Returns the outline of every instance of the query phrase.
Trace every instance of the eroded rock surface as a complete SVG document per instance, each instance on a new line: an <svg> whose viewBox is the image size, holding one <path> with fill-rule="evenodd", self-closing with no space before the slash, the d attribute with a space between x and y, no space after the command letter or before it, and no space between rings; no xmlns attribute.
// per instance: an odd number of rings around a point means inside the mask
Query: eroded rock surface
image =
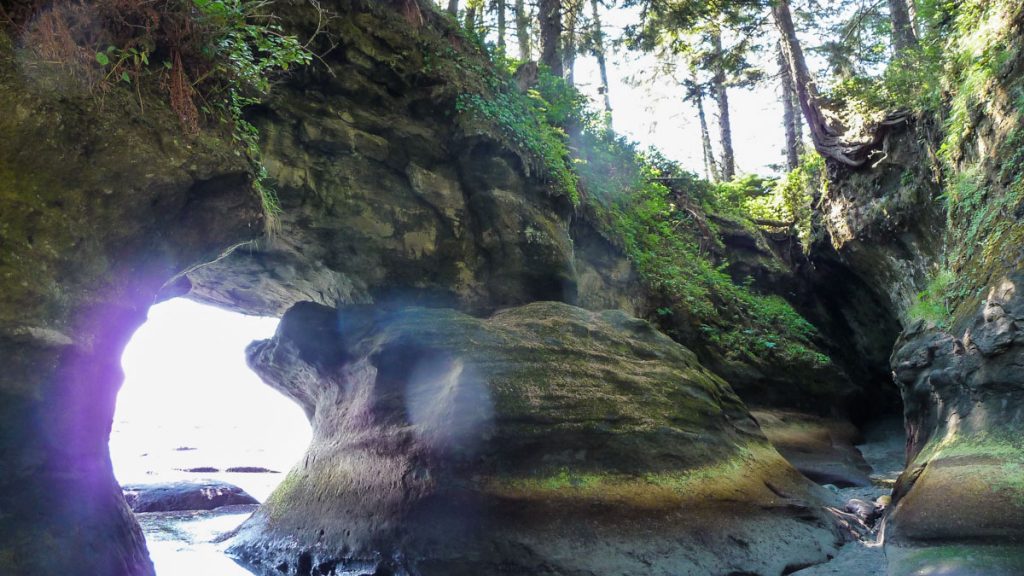
<svg viewBox="0 0 1024 576"><path fill-rule="evenodd" d="M965 554L963 561L949 563L951 574L1012 574L1024 566L1024 445L1021 440L1024 429L1024 274L1014 274L995 283L975 316L950 334L919 321L902 336L893 357L893 368L905 400L909 465L894 491L895 508L885 531L893 555L901 558L901 574L910 574L920 565L942 564L942 556L958 548ZM941 547L948 550L902 552L902 548ZM963 548L981 545L976 551Z"/></svg>
<svg viewBox="0 0 1024 576"><path fill-rule="evenodd" d="M872 470L855 446L860 435L857 429L847 421L813 416L794 412L756 410L752 412L762 430L773 445L795 468L810 479L820 484L830 484L839 488L869 486L871 482L869 475Z"/></svg>
<svg viewBox="0 0 1024 576"><path fill-rule="evenodd" d="M61 68L16 52L6 33L0 30L0 358L4 359L0 375L0 574L144 575L153 573L142 536L112 474L107 445L116 394L122 378L119 354L164 286L176 276L258 235L262 229L262 209L250 183L250 169L226 136L185 137L175 116L166 106L151 104L142 116L133 97L117 90L102 101L87 93L57 90L49 80L67 73Z"/></svg>
<svg viewBox="0 0 1024 576"><path fill-rule="evenodd" d="M304 302L286 313L275 338L250 345L249 362L265 381L303 406L314 427L314 440L307 455L257 513L243 525L231 551L264 574L356 569L383 574L457 575L484 574L781 574L785 568L821 562L833 550L836 536L820 510L819 489L799 475L771 448L738 398L724 382L699 366L694 355L645 323L618 311L596 313L557 303L535 303L479 320L450 310L345 308L340 311Z"/></svg>
<svg viewBox="0 0 1024 576"><path fill-rule="evenodd" d="M410 34L410 25L395 8L337 1L325 33L339 42L324 56L331 69L318 65L296 73L290 82L277 88L265 111L254 118L263 135L262 156L283 208L277 233L262 244L190 274L194 289L191 297L246 312L278 316L299 300L331 305L393 301L478 311L540 300L574 300L576 293L573 249L568 230L569 198L551 193L549 184L532 171L529 163L484 130L469 131L454 118L459 85L440 83L430 51L449 50L456 55L460 41L444 32L450 25L427 7L422 10L434 28ZM316 10L306 2L294 2L277 10L297 30L317 25ZM467 53L460 56L475 61L481 57Z"/></svg>

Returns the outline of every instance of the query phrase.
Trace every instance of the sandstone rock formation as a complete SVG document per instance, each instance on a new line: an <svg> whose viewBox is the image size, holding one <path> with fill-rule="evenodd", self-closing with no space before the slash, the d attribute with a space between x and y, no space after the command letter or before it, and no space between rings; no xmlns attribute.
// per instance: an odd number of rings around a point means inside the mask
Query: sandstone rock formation
<svg viewBox="0 0 1024 576"><path fill-rule="evenodd" d="M536 303L503 311L483 320L442 309L361 307L333 309L303 302L286 313L275 338L250 345L249 364L271 385L301 405L314 427L314 441L304 459L244 527L230 550L263 574L328 573L331 569L428 576L486 574L778 574L790 567L820 562L833 550L835 536L818 500L820 490L793 470L767 442L729 385L698 365L694 355L645 323L617 311L595 313L557 303Z"/></svg>
<svg viewBox="0 0 1024 576"><path fill-rule="evenodd" d="M151 107L143 117L129 95L114 93L102 102L87 93L54 91L46 64L17 55L5 33L0 31L0 283L0 356L5 364L0 373L0 574L152 574L152 569L141 534L112 474L107 445L115 398L122 376L119 358L124 346L164 287L177 276L262 233L262 213L258 196L250 187L250 169L227 142L211 135L189 140L181 137L177 119L166 109Z"/></svg>
<svg viewBox="0 0 1024 576"><path fill-rule="evenodd" d="M952 334L918 323L908 329L897 344L892 363L904 397L908 442L908 468L894 492L895 507L886 530L889 553L907 565L905 574L945 553L983 558L989 574L1016 574L1024 567L1020 549L1024 532L1024 449L1020 434L1024 411L1024 275L1017 274L997 282L970 323ZM982 573L976 564L960 559L948 563L964 573ZM916 550L928 546L941 546L941 550Z"/></svg>

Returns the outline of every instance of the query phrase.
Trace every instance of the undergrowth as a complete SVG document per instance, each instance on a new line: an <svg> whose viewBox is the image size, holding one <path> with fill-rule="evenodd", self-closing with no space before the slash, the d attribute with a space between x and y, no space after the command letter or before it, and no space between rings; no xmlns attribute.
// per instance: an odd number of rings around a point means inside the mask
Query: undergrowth
<svg viewBox="0 0 1024 576"><path fill-rule="evenodd" d="M580 200L577 176L573 169L568 144L568 132L583 121L580 115L586 111L585 98L544 67L507 58L492 44L486 43L475 29L463 29L457 21L452 20L450 34L443 36L424 34L418 39L420 52L424 55L424 73L457 90L455 109L457 122L465 133L482 132L496 138L519 155L527 169L550 182L551 193L564 195L576 206Z"/></svg>
<svg viewBox="0 0 1024 576"><path fill-rule="evenodd" d="M955 278L952 273L947 270L941 270L934 275L925 289L916 296L908 312L909 318L923 320L943 329L949 327L951 311L950 304L950 291L954 284Z"/></svg>
<svg viewBox="0 0 1024 576"><path fill-rule="evenodd" d="M1012 255L1024 241L1024 228L1020 223L1024 194L1024 133L1021 126L1024 115L1024 87L1018 70L1010 77L1019 58L1020 27L1018 3L1005 0L986 2L971 0L946 7L943 87L949 95L938 154L944 173L943 197L947 208L946 266L957 279L946 283L941 297L945 304L947 317L971 313L986 284L1006 266L1013 266ZM986 145L995 149L986 151Z"/></svg>
<svg viewBox="0 0 1024 576"><path fill-rule="evenodd" d="M769 229L790 229L795 231L805 250L809 249L812 226L813 203L827 192L828 182L824 158L814 151L803 154L796 168L778 179L768 179L752 176L742 177L732 182L716 184L716 197L721 211L729 212L742 219L751 219L759 225Z"/></svg>
<svg viewBox="0 0 1024 576"><path fill-rule="evenodd" d="M657 312L691 328L708 344L723 352L727 358L742 360L774 359L822 367L830 363L830 359L813 348L816 329L779 296L758 294L749 284L736 284L725 270L727 262L717 261L712 252L718 242L715 226L704 214L716 202L714 186L654 153L641 154L626 140L607 131L592 129L582 133L576 165L587 209L591 211L599 226L632 260L642 280L668 304Z"/></svg>
<svg viewBox="0 0 1024 576"><path fill-rule="evenodd" d="M460 89L455 109L460 123L467 132L479 128L501 139L551 182L553 190L568 197L594 220L600 231L630 258L644 283L665 305L657 311L729 359L760 362L767 359L813 367L830 365L830 359L815 349L816 329L779 296L759 294L750 284L736 284L726 271L728 263L715 255L721 248L715 224L706 214L720 212L753 226L745 215L734 214L723 189L718 189L655 152L640 153L632 143L608 130L602 115L592 110L579 92L544 69L504 58L493 46L484 45L472 31L461 30L471 50L450 41L422 40L427 72ZM778 191L786 214L804 224L809 221L808 186L817 185L821 162L809 156L808 165L799 175L780 181L752 179L738 187L763 185Z"/></svg>
<svg viewBox="0 0 1024 576"><path fill-rule="evenodd" d="M254 168L254 187L259 194L270 225L280 210L274 191L265 184L266 171L261 162L258 130L244 118L245 108L261 101L270 89L274 73L310 63L311 55L295 38L284 33L267 10L271 3L260 0L60 0L51 3L40 0L24 0L14 3L1 14L4 24L18 35L34 66L51 67L66 81L75 82L97 95L121 85L133 91L143 112L148 94L163 92L186 134L194 134L208 125L225 125Z"/></svg>

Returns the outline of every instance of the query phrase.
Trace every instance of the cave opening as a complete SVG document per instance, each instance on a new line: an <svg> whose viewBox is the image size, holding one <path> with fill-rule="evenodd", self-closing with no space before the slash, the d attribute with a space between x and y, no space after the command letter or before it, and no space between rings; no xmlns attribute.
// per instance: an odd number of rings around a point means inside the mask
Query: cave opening
<svg viewBox="0 0 1024 576"><path fill-rule="evenodd" d="M303 453L310 441L311 429L302 409L265 384L245 365L245 347L254 340L269 338L277 328L278 319L247 316L176 298L151 307L146 323L137 330L121 356L125 379L118 396L109 445L114 472L139 520L158 575L182 576L213 572L223 576L250 574L224 555L218 540L239 525L272 492Z"/></svg>

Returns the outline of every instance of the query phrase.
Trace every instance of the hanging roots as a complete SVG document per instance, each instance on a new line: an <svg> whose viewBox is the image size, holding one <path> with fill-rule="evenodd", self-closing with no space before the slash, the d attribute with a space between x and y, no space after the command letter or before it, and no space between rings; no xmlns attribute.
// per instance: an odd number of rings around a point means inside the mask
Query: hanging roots
<svg viewBox="0 0 1024 576"><path fill-rule="evenodd" d="M102 71L97 67L93 50L89 49L87 42L97 40L94 15L81 4L68 2L54 4L48 9L37 14L26 26L24 34L25 43L39 64L59 67L62 73L69 77L80 81L90 88L95 88L102 77Z"/></svg>
<svg viewBox="0 0 1024 576"><path fill-rule="evenodd" d="M175 51L169 81L170 105L178 116L186 133L193 134L200 132L199 113L193 98L193 89L183 65L180 52Z"/></svg>

